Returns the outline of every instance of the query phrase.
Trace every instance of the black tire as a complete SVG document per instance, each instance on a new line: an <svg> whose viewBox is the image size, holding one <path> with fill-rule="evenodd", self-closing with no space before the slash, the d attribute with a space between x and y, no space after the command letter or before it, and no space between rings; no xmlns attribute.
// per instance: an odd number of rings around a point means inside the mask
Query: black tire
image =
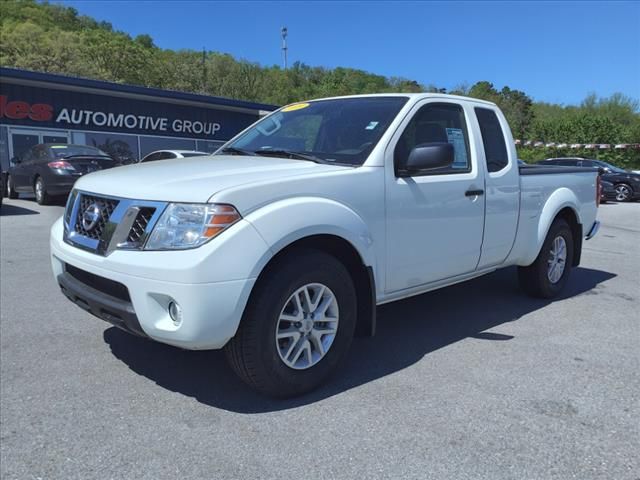
<svg viewBox="0 0 640 480"><path fill-rule="evenodd" d="M633 194L633 190L631 186L627 184L623 183L617 183L614 188L616 193L616 201L621 202L628 202L632 200Z"/></svg>
<svg viewBox="0 0 640 480"><path fill-rule="evenodd" d="M564 219L556 219L553 223L546 237L540 252L536 259L530 266L518 268L519 283L522 289L529 295L540 298L552 298L558 295L567 283L573 263L573 235L570 227ZM558 237L563 237L566 248L566 259L564 263L564 269L559 279L555 283L550 280L548 274L549 266L549 262L554 241Z"/></svg>
<svg viewBox="0 0 640 480"><path fill-rule="evenodd" d="M51 202L51 196L47 193L45 181L39 175L34 182L34 193L36 197L36 200L39 205L49 205Z"/></svg>
<svg viewBox="0 0 640 480"><path fill-rule="evenodd" d="M18 197L18 192L16 192L14 184L11 175L7 175L7 184L6 182L7 189L7 197L10 199L17 199Z"/></svg>
<svg viewBox="0 0 640 480"><path fill-rule="evenodd" d="M352 279L346 268L335 257L314 249L301 248L291 252L264 273L254 288L246 308L238 331L225 347L226 356L232 368L245 383L265 395L282 398L292 397L311 391L321 384L335 371L349 349L355 330L357 310L356 294ZM303 370L292 369L280 357L276 343L276 330L280 314L288 300L296 290L310 283L321 283L332 291L338 303L339 319L336 335L325 355L315 364Z"/></svg>

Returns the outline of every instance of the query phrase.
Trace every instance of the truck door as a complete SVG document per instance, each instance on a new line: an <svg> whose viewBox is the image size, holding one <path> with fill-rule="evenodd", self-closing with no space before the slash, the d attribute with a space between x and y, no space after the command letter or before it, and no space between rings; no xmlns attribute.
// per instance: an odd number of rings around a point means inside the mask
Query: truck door
<svg viewBox="0 0 640 480"><path fill-rule="evenodd" d="M507 258L515 240L518 221L520 196L520 186L516 152L514 143L506 120L499 110L491 108L474 107L479 127L481 139L476 148L480 156L480 161L486 166L485 185L485 223L481 257L478 267L480 269L500 264Z"/></svg>
<svg viewBox="0 0 640 480"><path fill-rule="evenodd" d="M386 247L386 292L393 292L422 285L474 271L480 258L484 222L483 171L479 169L477 159L469 138L470 124L462 104L433 99L428 99L416 104L393 137L385 153L385 182L387 242ZM407 177L398 176L397 168L416 145L435 142L448 142L454 145L455 160L452 166Z"/></svg>

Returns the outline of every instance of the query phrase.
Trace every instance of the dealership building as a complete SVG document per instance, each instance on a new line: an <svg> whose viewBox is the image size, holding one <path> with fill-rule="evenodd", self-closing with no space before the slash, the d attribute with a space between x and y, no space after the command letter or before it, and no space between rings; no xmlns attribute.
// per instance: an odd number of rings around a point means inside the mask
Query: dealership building
<svg viewBox="0 0 640 480"><path fill-rule="evenodd" d="M212 152L240 131L277 107L238 100L136 86L0 67L0 162L4 172L8 169L10 160L31 146L41 143L71 143L95 146L124 162L136 161L152 151L163 149L195 150Z"/></svg>

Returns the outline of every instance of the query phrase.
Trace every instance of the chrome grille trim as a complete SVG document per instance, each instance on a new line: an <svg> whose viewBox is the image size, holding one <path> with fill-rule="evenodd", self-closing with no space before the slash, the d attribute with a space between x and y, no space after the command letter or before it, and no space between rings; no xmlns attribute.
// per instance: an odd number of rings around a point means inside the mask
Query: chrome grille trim
<svg viewBox="0 0 640 480"><path fill-rule="evenodd" d="M144 239L147 229L147 227L155 212L155 208L151 207L141 207L138 212L128 236L127 241L134 244L141 243Z"/></svg>
<svg viewBox="0 0 640 480"><path fill-rule="evenodd" d="M100 240L105 232L107 225L112 214L119 204L119 200L84 194L81 194L79 200L80 204L75 217L75 222L74 231L81 235L96 240ZM89 207L95 205L99 208L100 214L99 220L95 226L89 230L84 227L83 220L83 214Z"/></svg>
<svg viewBox="0 0 640 480"><path fill-rule="evenodd" d="M105 256L117 249L141 249L167 204L163 202L129 199L109 196L76 190L70 196L64 216L64 241L77 247ZM85 210L92 204L99 205L101 218L96 226L87 231L82 224L82 217Z"/></svg>

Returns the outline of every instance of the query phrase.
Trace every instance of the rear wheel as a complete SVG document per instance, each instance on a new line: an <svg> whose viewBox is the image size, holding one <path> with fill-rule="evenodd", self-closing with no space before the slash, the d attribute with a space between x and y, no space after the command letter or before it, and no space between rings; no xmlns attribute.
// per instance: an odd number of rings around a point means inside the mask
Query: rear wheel
<svg viewBox="0 0 640 480"><path fill-rule="evenodd" d="M17 199L18 197L18 192L16 192L15 187L12 176L8 174L7 179L7 184L6 182L7 190L7 197L10 199Z"/></svg>
<svg viewBox="0 0 640 480"><path fill-rule="evenodd" d="M34 186L34 191L37 203L40 205L48 205L51 201L51 196L47 193L46 186L42 177L37 177Z"/></svg>
<svg viewBox="0 0 640 480"><path fill-rule="evenodd" d="M629 185L622 183L615 185L616 201L623 202L630 201L633 194L633 190Z"/></svg>
<svg viewBox="0 0 640 480"><path fill-rule="evenodd" d="M336 369L348 350L353 337L356 321L356 292L350 275L344 266L331 255L311 249L300 249L291 253L264 274L255 288L248 303L240 326L235 336L224 348L231 367L247 384L264 394L276 397L291 397L305 393L317 387Z"/></svg>
<svg viewBox="0 0 640 480"><path fill-rule="evenodd" d="M529 267L519 267L518 271L520 284L524 291L530 295L542 298L552 298L559 294L567 282L573 262L573 237L571 229L564 219L556 219L552 225L543 244L542 248L537 258Z"/></svg>

